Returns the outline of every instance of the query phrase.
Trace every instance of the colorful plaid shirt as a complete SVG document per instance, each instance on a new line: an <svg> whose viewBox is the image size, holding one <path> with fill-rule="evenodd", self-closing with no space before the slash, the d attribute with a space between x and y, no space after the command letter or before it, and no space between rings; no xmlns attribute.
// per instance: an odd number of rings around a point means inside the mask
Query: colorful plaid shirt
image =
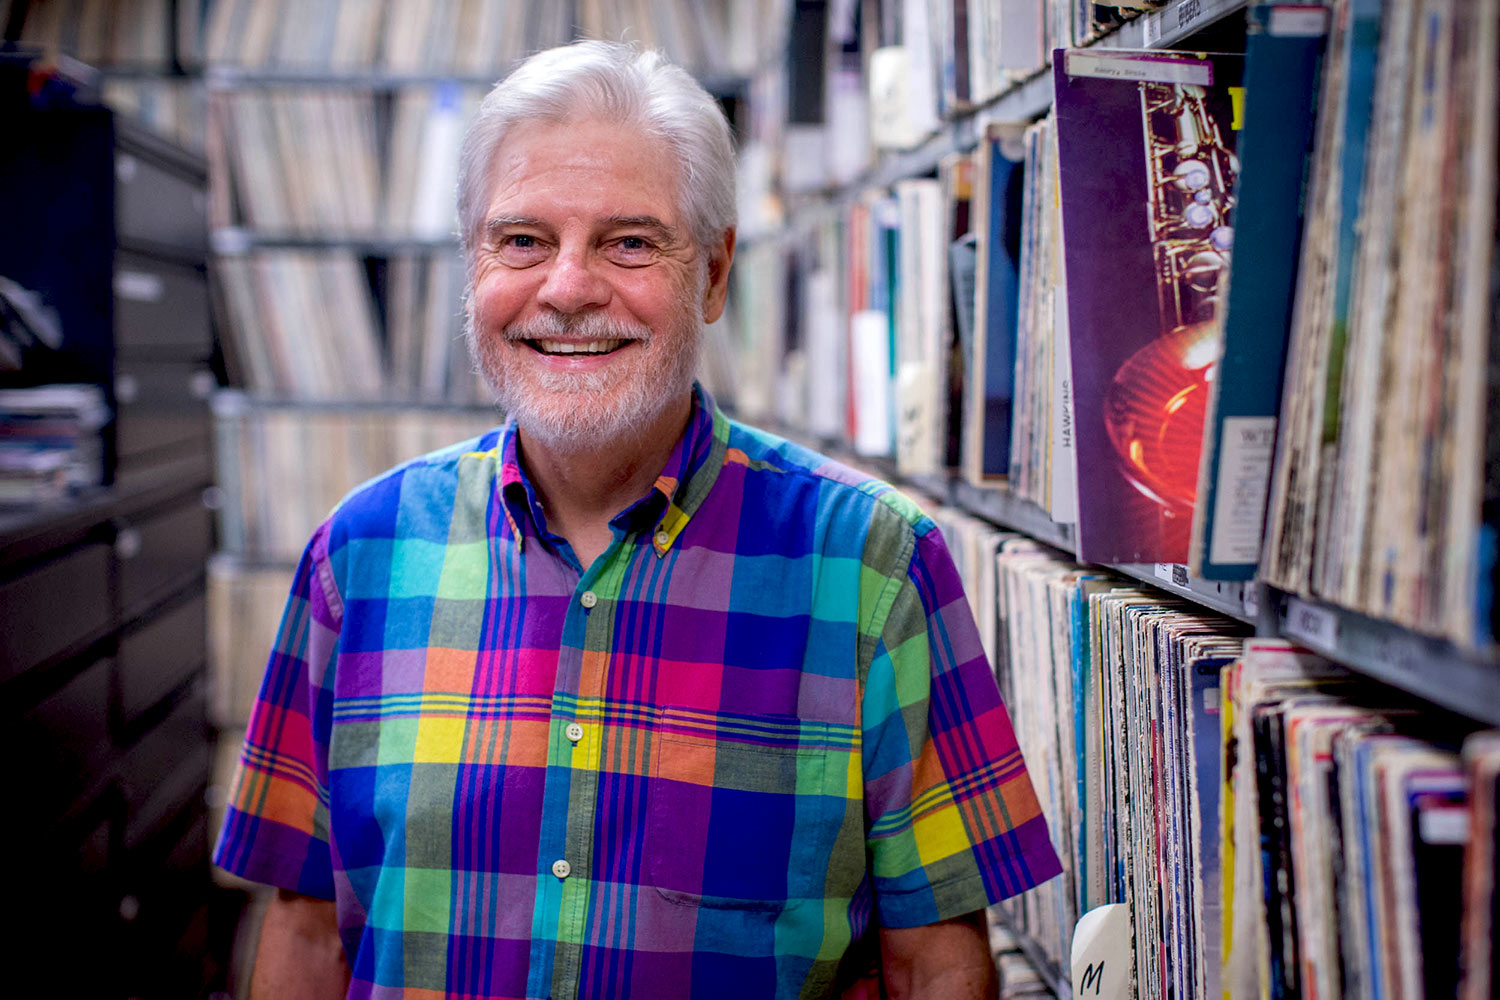
<svg viewBox="0 0 1500 1000"><path fill-rule="evenodd" d="M612 519L613 543L587 570L555 533L519 463L514 425L401 466L353 492L315 533L301 562L249 729L215 860L234 874L333 901L353 975L351 998L800 997L832 995L852 973L846 955L868 955L873 926L913 927L961 915L1051 878L1060 868L952 562L933 523L897 491L790 443L728 420L699 389L689 427L649 494Z"/></svg>

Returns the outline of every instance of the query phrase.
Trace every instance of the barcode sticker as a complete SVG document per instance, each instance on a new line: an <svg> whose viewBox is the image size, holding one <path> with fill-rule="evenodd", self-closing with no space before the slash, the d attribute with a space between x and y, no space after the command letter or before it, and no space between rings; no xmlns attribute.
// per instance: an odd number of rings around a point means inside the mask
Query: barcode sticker
<svg viewBox="0 0 1500 1000"><path fill-rule="evenodd" d="M1336 648L1338 639L1338 618L1336 613L1328 609L1316 606L1295 597L1288 599L1285 626L1288 636L1309 645L1327 650Z"/></svg>
<svg viewBox="0 0 1500 1000"><path fill-rule="evenodd" d="M1154 574L1157 579L1170 583L1173 578L1173 564L1167 563L1156 563L1154 566Z"/></svg>
<svg viewBox="0 0 1500 1000"><path fill-rule="evenodd" d="M1166 15L1154 15L1148 14L1143 17L1144 24L1143 35L1144 44L1150 48L1162 38L1162 26Z"/></svg>
<svg viewBox="0 0 1500 1000"><path fill-rule="evenodd" d="M1175 27L1179 32L1190 28L1208 13L1207 7L1210 5L1203 0L1179 0L1172 13L1175 17Z"/></svg>

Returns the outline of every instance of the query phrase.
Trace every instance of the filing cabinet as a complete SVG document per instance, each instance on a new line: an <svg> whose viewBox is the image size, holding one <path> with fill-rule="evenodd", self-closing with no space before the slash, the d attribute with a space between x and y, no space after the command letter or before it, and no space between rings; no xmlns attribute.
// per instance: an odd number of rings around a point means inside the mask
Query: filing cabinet
<svg viewBox="0 0 1500 1000"><path fill-rule="evenodd" d="M79 380L101 385L114 409L107 486L46 509L0 509L0 752L8 763L0 773L0 797L16 807L0 838L12 865L11 889L26 918L8 940L7 989L21 996L186 997L201 994L208 972L206 915L212 898L206 800L212 741L206 718L205 564L214 542L211 518L201 499L212 480L208 399L215 385L206 267L206 173L202 160L101 109L70 109L16 120L22 143L0 151L0 202L11 228L0 244L0 274L38 292L56 311L65 336L61 348L32 368L0 378L7 385Z"/></svg>
<svg viewBox="0 0 1500 1000"><path fill-rule="evenodd" d="M116 244L112 283L115 366L112 393L116 410L115 441L115 479L127 481L159 462L209 451L211 432L208 403L217 382L209 365L213 351L206 272L207 232L205 163L124 119L116 119L114 157Z"/></svg>
<svg viewBox="0 0 1500 1000"><path fill-rule="evenodd" d="M0 608L4 608L5 628L0 631L0 680L7 680L58 654L83 647L106 632L110 624L108 583L109 547L101 541L84 539L75 547L46 562L27 569L0 583Z"/></svg>
<svg viewBox="0 0 1500 1000"><path fill-rule="evenodd" d="M207 171L202 157L189 154L125 118L98 107L71 107L15 113L6 120L8 144L0 148L0 217L6 218L6 237L0 240L0 274L38 297L55 317L63 339L53 348L33 351L19 372L0 370L0 386L23 386L57 381L99 384L116 415L107 432L104 480L128 483L160 463L208 452L210 433L208 402L215 384L206 261L207 241Z"/></svg>
<svg viewBox="0 0 1500 1000"><path fill-rule="evenodd" d="M208 286L201 270L175 260L122 249L116 253L113 281L117 346L121 354L135 359L179 362L185 359L201 361L211 356L213 346L210 331L203 320L210 311Z"/></svg>
<svg viewBox="0 0 1500 1000"><path fill-rule="evenodd" d="M188 996L182 985L201 973L202 955L179 954L183 935L201 934L212 887L209 871L205 795L210 773L211 743L206 714L204 566L213 541L202 496L209 480L192 462L159 468L130 491L116 487L57 511L0 514L0 709L8 723L0 729L0 753L13 764L0 773L0 797L21 807L0 836L14 865L16 898L35 901L36 921L27 921L9 967L31 988L17 995L53 995L77 933L58 934L58 927L88 926L90 947L101 949L79 995L110 997Z"/></svg>

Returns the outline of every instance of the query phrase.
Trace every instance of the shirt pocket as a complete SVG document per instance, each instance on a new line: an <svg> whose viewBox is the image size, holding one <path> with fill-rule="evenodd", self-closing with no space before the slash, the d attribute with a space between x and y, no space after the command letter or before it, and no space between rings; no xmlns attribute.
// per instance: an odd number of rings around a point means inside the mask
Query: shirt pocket
<svg viewBox="0 0 1500 1000"><path fill-rule="evenodd" d="M659 730L654 750L644 850L651 882L664 899L680 905L723 909L779 911L796 898L823 899L832 849L849 803L828 785L830 755L822 725L792 716L739 716L730 724L721 718L704 724L705 729L717 728L717 735L699 735L684 728Z"/></svg>

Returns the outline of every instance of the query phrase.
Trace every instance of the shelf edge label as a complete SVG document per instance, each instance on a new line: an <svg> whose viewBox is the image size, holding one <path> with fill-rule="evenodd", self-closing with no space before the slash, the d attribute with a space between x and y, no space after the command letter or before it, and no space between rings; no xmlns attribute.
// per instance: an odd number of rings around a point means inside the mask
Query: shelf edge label
<svg viewBox="0 0 1500 1000"><path fill-rule="evenodd" d="M1336 648L1339 634L1338 617L1335 612L1294 597L1287 600L1285 623L1286 632L1292 638L1326 650Z"/></svg>

